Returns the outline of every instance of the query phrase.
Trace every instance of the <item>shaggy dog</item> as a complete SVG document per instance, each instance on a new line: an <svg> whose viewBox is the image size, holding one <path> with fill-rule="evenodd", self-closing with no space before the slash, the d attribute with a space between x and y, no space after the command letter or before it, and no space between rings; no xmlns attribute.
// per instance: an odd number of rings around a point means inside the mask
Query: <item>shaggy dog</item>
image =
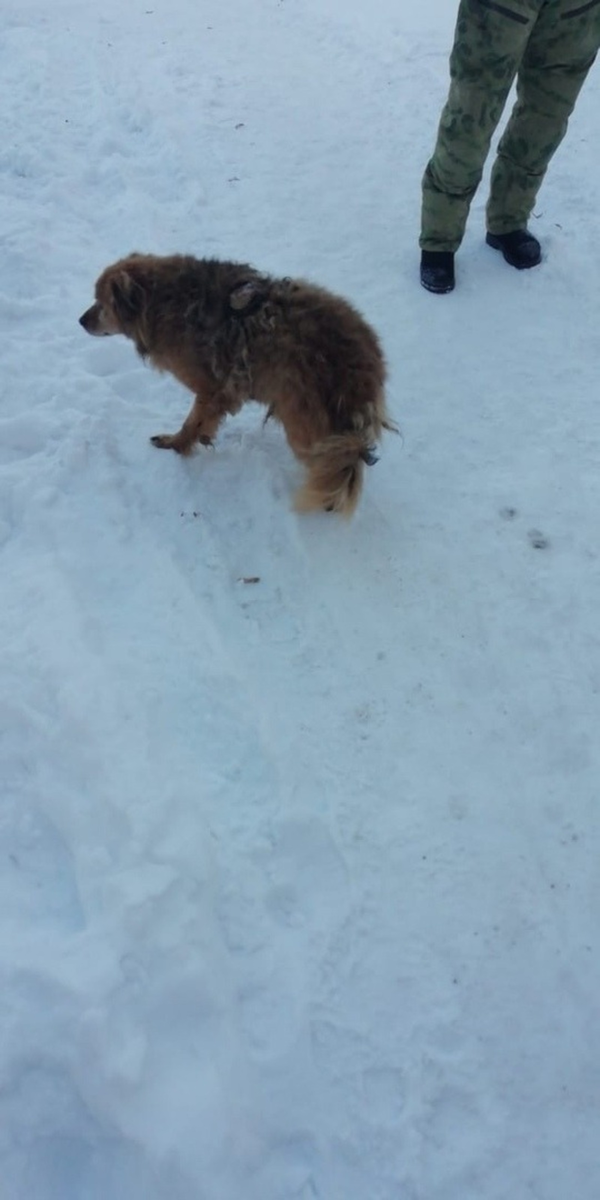
<svg viewBox="0 0 600 1200"><path fill-rule="evenodd" d="M122 334L132 339L140 355L160 370L168 370L195 395L191 409L178 433L153 436L153 445L188 454L196 442L210 446L226 414L236 414L247 400L254 399L267 405L267 415L281 422L291 448L307 469L307 478L295 501L297 509L336 511L350 516L361 492L364 464L376 462L375 447L383 429L393 429L384 402L385 362L376 333L347 301L303 280L271 278L244 264L185 256L160 257L134 254L106 268L96 283L96 301L79 320L85 330L95 336Z"/></svg>

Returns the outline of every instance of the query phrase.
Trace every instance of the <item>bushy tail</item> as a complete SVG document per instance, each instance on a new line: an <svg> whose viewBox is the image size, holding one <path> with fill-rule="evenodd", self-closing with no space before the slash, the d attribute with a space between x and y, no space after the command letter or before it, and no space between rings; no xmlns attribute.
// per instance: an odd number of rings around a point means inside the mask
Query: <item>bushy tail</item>
<svg viewBox="0 0 600 1200"><path fill-rule="evenodd" d="M371 464L377 460L372 439L366 431L330 436L314 446L304 459L308 472L308 478L296 497L296 510L304 512L318 510L333 511L348 517L352 515L356 507L362 488L365 463Z"/></svg>

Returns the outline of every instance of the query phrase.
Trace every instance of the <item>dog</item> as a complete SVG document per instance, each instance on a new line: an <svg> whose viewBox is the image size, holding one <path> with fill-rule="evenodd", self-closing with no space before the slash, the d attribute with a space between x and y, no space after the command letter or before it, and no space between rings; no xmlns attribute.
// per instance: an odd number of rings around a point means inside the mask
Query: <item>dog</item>
<svg viewBox="0 0 600 1200"><path fill-rule="evenodd" d="M265 421L272 417L281 423L292 451L307 469L306 482L295 498L298 511L323 510L352 515L362 490L364 467L377 461L376 447L383 430L396 430L386 408L384 394L386 366L380 342L374 330L347 300L305 280L270 277L245 264L179 255L164 257L134 253L106 268L95 283L95 303L80 317L80 323L91 336L125 335L133 341L139 354L159 370L170 372L195 395L192 407L179 432L151 437L154 446L188 455L196 443L211 445L226 414L235 414L251 398L267 406Z"/></svg>

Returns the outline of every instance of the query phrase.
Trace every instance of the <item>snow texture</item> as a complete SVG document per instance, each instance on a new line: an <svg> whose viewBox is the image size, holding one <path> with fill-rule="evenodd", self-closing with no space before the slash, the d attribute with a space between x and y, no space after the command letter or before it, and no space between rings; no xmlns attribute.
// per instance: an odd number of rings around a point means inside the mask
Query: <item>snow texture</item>
<svg viewBox="0 0 600 1200"><path fill-rule="evenodd" d="M595 1200L600 1195L599 720L600 661L598 516L600 497L597 70L590 78L540 197L533 225L545 248L542 268L518 274L482 243L485 185L475 202L452 297L431 297L417 285L419 186L445 93L454 1L340 0L3 0L0 81L4 133L0 150L0 594L0 1200ZM404 436L386 439L354 521L294 515L290 500L302 474L279 430L252 405L224 427L216 448L185 460L152 449L149 435L179 425L189 400L173 379L148 371L125 340L93 341L76 325L102 267L132 249L238 258L279 274L302 274L351 297L381 333L390 365L390 405Z"/></svg>

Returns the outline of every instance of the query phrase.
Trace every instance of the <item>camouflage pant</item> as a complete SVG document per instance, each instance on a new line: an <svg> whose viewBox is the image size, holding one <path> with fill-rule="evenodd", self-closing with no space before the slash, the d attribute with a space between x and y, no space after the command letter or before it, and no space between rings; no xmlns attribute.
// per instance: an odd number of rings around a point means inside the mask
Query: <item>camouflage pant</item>
<svg viewBox="0 0 600 1200"><path fill-rule="evenodd" d="M462 239L471 202L480 181L491 141L513 82L517 76L517 100L499 146L492 174L487 213L487 230L499 234L526 227L548 164L564 136L580 90L600 47L600 0L461 0L450 62L451 85L448 99L441 117L435 150L423 177L422 226L420 244L422 249L456 251Z"/></svg>

